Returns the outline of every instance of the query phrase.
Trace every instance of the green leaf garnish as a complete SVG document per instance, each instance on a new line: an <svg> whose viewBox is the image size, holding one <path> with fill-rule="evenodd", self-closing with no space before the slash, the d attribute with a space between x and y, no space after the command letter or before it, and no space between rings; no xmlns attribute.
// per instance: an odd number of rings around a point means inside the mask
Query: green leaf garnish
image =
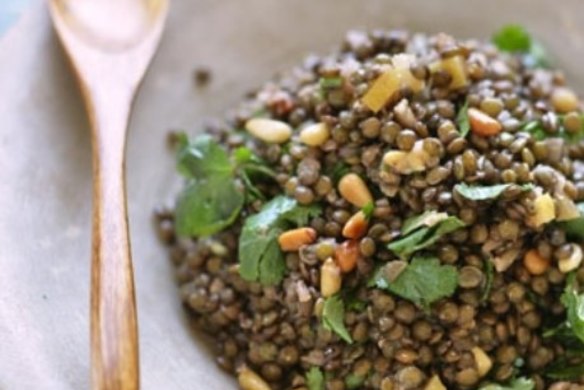
<svg viewBox="0 0 584 390"><path fill-rule="evenodd" d="M481 302L483 303L487 301L489 297L491 291L494 278L494 265L489 259L484 262L484 271L486 275L485 282L482 293L481 298Z"/></svg>
<svg viewBox="0 0 584 390"><path fill-rule="evenodd" d="M505 385L499 384L487 384L480 387L479 390L531 390L535 389L535 384L532 379L524 378L517 378Z"/></svg>
<svg viewBox="0 0 584 390"><path fill-rule="evenodd" d="M532 134L535 139L539 141L540 141L548 137L548 136L546 132L543 128L540 121L538 120L533 120L526 123L522 126L522 131L528 132L528 133Z"/></svg>
<svg viewBox="0 0 584 390"><path fill-rule="evenodd" d="M353 341L344 324L344 316L345 312L344 303L338 294L326 299L323 307L322 318L323 326L327 329L336 333L340 337L348 343L351 344Z"/></svg>
<svg viewBox="0 0 584 390"><path fill-rule="evenodd" d="M349 390L360 389L367 378L365 376L357 375L353 373L349 373L345 378L345 388Z"/></svg>
<svg viewBox="0 0 584 390"><path fill-rule="evenodd" d="M584 240L584 203L580 203L576 205L580 211L580 217L572 220L562 222L558 225L565 231L567 235L573 238L580 240Z"/></svg>
<svg viewBox="0 0 584 390"><path fill-rule="evenodd" d="M514 24L505 26L493 35L492 41L501 51L514 52L526 52L530 50L532 44L530 35L522 26Z"/></svg>
<svg viewBox="0 0 584 390"><path fill-rule="evenodd" d="M416 252L431 246L444 236L466 226L459 218L450 216L445 218L431 227L423 227L412 232L412 228L408 228L408 234L402 238L387 245L387 248L402 258L406 259L411 255Z"/></svg>
<svg viewBox="0 0 584 390"><path fill-rule="evenodd" d="M319 81L320 85L321 88L326 90L327 89L332 89L341 87L343 83L343 81L341 77L321 77Z"/></svg>
<svg viewBox="0 0 584 390"><path fill-rule="evenodd" d="M320 208L316 206L299 206L295 200L284 196L279 196L265 204L260 212L247 218L240 235L239 244L239 254L240 264L239 271L242 278L248 281L258 281L263 284L270 285L279 283L283 277L286 271L284 256L279 247L277 240L280 234L290 227L305 225L310 217L320 214Z"/></svg>
<svg viewBox="0 0 584 390"><path fill-rule="evenodd" d="M558 359L545 369L544 375L549 378L556 380L577 380L584 376L584 360L574 363L570 362L568 359L562 358Z"/></svg>
<svg viewBox="0 0 584 390"><path fill-rule="evenodd" d="M468 115L468 111L469 105L467 100L459 110L456 118L456 122L458 126L461 136L464 137L469 133L470 129L470 124Z"/></svg>
<svg viewBox="0 0 584 390"><path fill-rule="evenodd" d="M499 197L504 191L514 184L502 184L486 186L474 185L469 185L465 183L460 183L462 184L457 184L454 188L460 195L467 199L472 200L478 201L495 199ZM524 191L528 191L533 189L533 185L527 184L519 187Z"/></svg>
<svg viewBox="0 0 584 390"><path fill-rule="evenodd" d="M519 53L524 55L524 64L531 67L545 67L549 66L549 60L543 46L538 42L532 39L530 35L522 26L514 24L505 26L493 35L492 42L497 46L499 50L514 53Z"/></svg>
<svg viewBox="0 0 584 390"><path fill-rule="evenodd" d="M428 309L431 304L445 297L451 296L455 291L458 285L458 273L455 266L447 265L441 265L439 259L432 257L416 257L412 261L397 277L393 282L389 282L384 276L383 267L375 274L374 284L379 288L386 289L395 294L403 298L411 301L420 307Z"/></svg>
<svg viewBox="0 0 584 390"><path fill-rule="evenodd" d="M184 134L179 137L179 148L177 154L177 170L189 180L187 185L178 197L175 220L177 233L183 236L202 236L217 233L233 223L239 214L244 202L244 195L234 184L234 173L227 154L210 136L200 136L191 141Z"/></svg>
<svg viewBox="0 0 584 390"><path fill-rule="evenodd" d="M372 202L370 202L363 206L361 211L365 214L365 218L368 220L370 219L372 215L375 208L374 203Z"/></svg>
<svg viewBox="0 0 584 390"><path fill-rule="evenodd" d="M322 371L317 367L313 366L306 374L306 380L307 386L309 390L325 390L325 380Z"/></svg>
<svg viewBox="0 0 584 390"><path fill-rule="evenodd" d="M565 290L561 297L561 301L566 308L567 314L567 325L581 342L584 342L584 294L579 294L576 287L575 274L573 273L568 276Z"/></svg>
<svg viewBox="0 0 584 390"><path fill-rule="evenodd" d="M438 212L434 210L429 210L421 214L407 219L403 224L401 231L402 235L406 235L424 226L431 227L439 223L448 218L448 214L443 212Z"/></svg>

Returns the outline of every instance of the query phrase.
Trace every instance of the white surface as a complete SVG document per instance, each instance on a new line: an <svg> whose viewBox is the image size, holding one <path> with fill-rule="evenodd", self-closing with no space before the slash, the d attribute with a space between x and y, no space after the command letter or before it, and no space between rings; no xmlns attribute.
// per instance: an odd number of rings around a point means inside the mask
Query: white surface
<svg viewBox="0 0 584 390"><path fill-rule="evenodd" d="M185 0L173 0L167 33L137 100L128 143L128 180L130 217L138 301L143 389L225 389L234 388L188 331L166 254L155 238L150 212L157 202L168 198L177 182L172 159L165 146L164 132L169 128L183 127L193 132L204 117L217 116L234 105L248 88L259 85L268 75L292 65L310 51L324 52L339 42L345 30L352 27L406 27L412 30L446 31L465 36L486 36L510 20L520 22L536 33L548 47L582 94L583 88L584 32L580 19L584 12L584 2L577 0L550 2L545 0L457 1L357 1ZM31 12L0 41L0 389L82 389L88 387L88 337L90 194L91 177L89 133L80 97L49 24L46 11L41 7ZM192 68L200 64L212 67L212 85L201 91L192 87Z"/></svg>

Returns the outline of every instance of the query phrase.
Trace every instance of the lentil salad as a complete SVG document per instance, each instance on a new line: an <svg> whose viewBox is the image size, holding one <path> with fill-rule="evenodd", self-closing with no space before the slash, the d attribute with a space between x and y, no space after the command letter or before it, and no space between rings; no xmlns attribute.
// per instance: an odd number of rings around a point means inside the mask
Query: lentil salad
<svg viewBox="0 0 584 390"><path fill-rule="evenodd" d="M582 244L584 233L584 121L581 102L559 71L551 69L542 47L519 26L508 26L495 35L492 43L395 31L349 32L338 51L328 56L309 56L301 65L251 94L227 120L210 126L203 137L176 136L179 172L188 180L173 209L157 209L160 236L170 247L183 300L194 326L213 335L217 343L217 364L237 376L243 390L287 389L330 390L357 389L584 389L584 297L579 290L584 281Z"/></svg>

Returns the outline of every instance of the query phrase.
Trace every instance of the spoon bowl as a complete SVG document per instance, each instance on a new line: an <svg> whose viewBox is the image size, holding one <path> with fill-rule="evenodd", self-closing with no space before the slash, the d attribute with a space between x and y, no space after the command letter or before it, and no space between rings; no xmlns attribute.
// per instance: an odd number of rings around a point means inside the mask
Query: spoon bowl
<svg viewBox="0 0 584 390"><path fill-rule="evenodd" d="M139 363L136 308L127 214L124 167L126 134L131 108L136 92L158 45L168 10L168 0L50 0L49 7L54 26L75 71L87 109L91 127L93 163L93 222L91 272L91 375L93 388L103 390L133 390L139 388Z"/></svg>

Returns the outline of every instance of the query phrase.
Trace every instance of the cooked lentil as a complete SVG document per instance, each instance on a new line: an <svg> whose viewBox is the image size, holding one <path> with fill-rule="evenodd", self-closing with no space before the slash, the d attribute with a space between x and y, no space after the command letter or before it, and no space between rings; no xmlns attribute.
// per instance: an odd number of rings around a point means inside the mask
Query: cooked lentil
<svg viewBox="0 0 584 390"><path fill-rule="evenodd" d="M170 247L183 301L195 327L210 333L217 342L218 365L238 377L243 389L309 389L306 375L313 366L323 372L327 390L352 388L391 389L475 389L485 382L505 382L520 376L531 378L534 389L575 389L584 386L583 377L559 381L544 374L553 362L568 359L565 345L543 332L567 317L560 299L571 271L583 282L582 245L554 222L558 216L584 200L584 141L559 137L563 134L574 136L583 131L582 103L558 71L526 65L523 56L499 52L491 45L474 40L458 41L444 34L430 36L378 30L371 32L351 31L338 52L326 57L309 56L299 67L255 92L226 123L207 129L214 139L227 145L230 152L243 145L275 172L273 178L253 182L267 200L283 194L303 205L320 205L322 214L306 216L310 236L303 245L285 242L285 276L274 284L247 281L239 273L238 242L247 218L257 214L265 202L261 197L248 200L232 225L208 238L180 238L175 229L176 216L168 207L156 210L159 236ZM384 275L391 285L406 273L408 262L386 246L403 238L407 219L427 211L458 218L464 226L437 239L419 251L438 260L438 266L456 270L457 291L423 307L396 293L368 284L378 266L390 263ZM473 200L453 188L460 183L487 188L508 185L489 200ZM338 324L325 323L326 298L340 295L345 305ZM435 233L444 222L435 219L419 226ZM468 106L466 135L460 117L465 101ZM542 133L526 130L529 123L536 121ZM339 326L344 329L352 344L339 337ZM432 274L426 274L427 288L432 288ZM252 137L237 129L247 128Z"/></svg>

